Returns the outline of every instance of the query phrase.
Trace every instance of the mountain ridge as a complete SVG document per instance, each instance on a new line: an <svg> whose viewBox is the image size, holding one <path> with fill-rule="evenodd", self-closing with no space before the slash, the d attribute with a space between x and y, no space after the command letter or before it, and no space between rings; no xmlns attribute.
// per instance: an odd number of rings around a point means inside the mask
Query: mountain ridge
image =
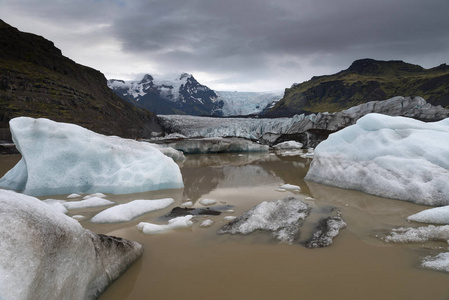
<svg viewBox="0 0 449 300"><path fill-rule="evenodd" d="M449 105L449 66L442 64L434 68L426 69L420 66L407 63L399 60L385 61L370 59L361 59L353 62L349 68L332 75L314 76L308 81L293 85L285 90L284 97L270 109L263 112L261 116L274 117L286 117L304 113L333 112L345 109L363 103L390 98L396 96L420 96L433 105L441 105L445 107Z"/></svg>

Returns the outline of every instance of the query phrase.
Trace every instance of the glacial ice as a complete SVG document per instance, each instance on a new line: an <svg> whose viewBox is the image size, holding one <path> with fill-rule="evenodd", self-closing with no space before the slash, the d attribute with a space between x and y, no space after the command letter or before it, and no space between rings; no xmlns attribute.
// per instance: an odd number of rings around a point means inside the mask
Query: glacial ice
<svg viewBox="0 0 449 300"><path fill-rule="evenodd" d="M387 115L412 117L423 120L440 120L449 116L449 110L438 106L433 106L428 103L421 97L397 97L380 101L373 101L355 106L343 111L334 113L322 113L306 115L304 114L296 115L291 118L275 118L271 119L257 118L219 118L173 115L158 115L165 128L169 128L173 132L183 135L190 138L195 137L241 137L254 140L257 140L268 134L274 135L287 134L293 134L305 132L311 129L319 129L333 131L337 131L350 125L355 124L358 119L370 113L379 113Z"/></svg>
<svg viewBox="0 0 449 300"><path fill-rule="evenodd" d="M207 219L203 221L202 221L200 225L200 227L204 227L203 228L212 226L214 222L215 221L209 220L211 219Z"/></svg>
<svg viewBox="0 0 449 300"><path fill-rule="evenodd" d="M301 149L303 146L303 144L295 141L285 141L287 142L283 142L275 145L272 147L277 150L290 149Z"/></svg>
<svg viewBox="0 0 449 300"><path fill-rule="evenodd" d="M430 225L428 226L415 228L411 227L404 227L393 229L389 236L385 237L385 242L407 243L413 242L412 243L432 241L445 241L449 240L449 225L439 226Z"/></svg>
<svg viewBox="0 0 449 300"><path fill-rule="evenodd" d="M128 268L143 252L142 246L138 243L118 238L96 234L83 228L76 220L53 209L48 205L36 198L11 191L0 189L0 299L13 299L17 300L36 299L96 299L100 293Z"/></svg>
<svg viewBox="0 0 449 300"><path fill-rule="evenodd" d="M120 194L124 193L141 192L160 189L176 189L184 186L178 165L170 158L164 155L150 144L112 136L106 136L98 134L76 125L64 123L59 123L46 119L36 119L25 117L20 117L11 120L10 125L12 136L17 149L21 152L22 158L19 163L0 179L0 187L19 191L31 195L52 195L61 194L103 192Z"/></svg>
<svg viewBox="0 0 449 300"><path fill-rule="evenodd" d="M449 206L442 206L444 207L439 207L425 210L415 214L408 217L407 220L412 221L424 223L443 224L449 224Z"/></svg>
<svg viewBox="0 0 449 300"><path fill-rule="evenodd" d="M77 209L95 207L110 205L114 204L114 202L109 200L98 197L91 197L84 200L76 201L67 201L62 203L63 206L68 209Z"/></svg>
<svg viewBox="0 0 449 300"><path fill-rule="evenodd" d="M231 234L249 234L257 230L266 230L272 232L273 236L282 242L291 243L295 240L297 234L300 226L304 220L309 214L309 209L308 205L300 200L293 197L286 197L286 198L270 202L266 201L259 204L241 216L233 220L229 223L223 226L218 232L220 234L230 233Z"/></svg>
<svg viewBox="0 0 449 300"><path fill-rule="evenodd" d="M125 204L121 204L104 210L96 215L91 219L91 222L96 223L108 223L127 222L143 214L154 211L163 209L169 206L174 203L174 199L170 198L163 198L165 199L149 200L134 200Z"/></svg>
<svg viewBox="0 0 449 300"><path fill-rule="evenodd" d="M330 135L328 139L319 144L315 150L315 155L305 179L311 181L338 187L358 190L371 194L389 198L393 198L433 206L449 204L449 138L449 119L431 123L426 123L416 120L403 117L393 117L377 114L369 114L358 120L356 124L348 127Z"/></svg>
<svg viewBox="0 0 449 300"><path fill-rule="evenodd" d="M209 206L213 205L217 203L217 201L212 199L203 199L199 201L200 204L204 206Z"/></svg>
<svg viewBox="0 0 449 300"><path fill-rule="evenodd" d="M422 264L423 267L436 270L447 272L449 272L449 252L445 252L437 255L433 257L429 256L424 258Z"/></svg>
<svg viewBox="0 0 449 300"><path fill-rule="evenodd" d="M238 138L227 138L218 137L214 138L200 138L180 140L170 141L166 145L187 154L214 153L224 153L247 152L268 152L269 148L267 145L261 145L246 139Z"/></svg>
<svg viewBox="0 0 449 300"><path fill-rule="evenodd" d="M190 220L194 217L192 215L189 215L185 216L174 218L168 221L168 224L164 224L162 225L145 222L140 222L136 227L144 233L147 234L158 234L163 233L170 230L182 228L187 228L191 227L194 223Z"/></svg>
<svg viewBox="0 0 449 300"><path fill-rule="evenodd" d="M301 191L301 188L299 186L290 184L284 184L279 187L282 190L286 190L290 191L297 192Z"/></svg>

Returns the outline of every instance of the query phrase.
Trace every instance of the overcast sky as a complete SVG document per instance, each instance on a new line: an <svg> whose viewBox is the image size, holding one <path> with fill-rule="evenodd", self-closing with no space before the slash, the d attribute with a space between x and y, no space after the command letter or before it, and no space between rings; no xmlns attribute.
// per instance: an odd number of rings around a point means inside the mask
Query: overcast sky
<svg viewBox="0 0 449 300"><path fill-rule="evenodd" d="M79 63L100 70L107 78L134 80L146 73L157 75L177 74L184 72L191 73L202 83L216 90L261 91L270 90L281 90L295 83L306 81L315 75L332 74L347 68L355 59L370 58L385 60L401 60L428 68L449 62L449 0L207 0L0 0L0 18L20 30L40 35L54 42L64 55Z"/></svg>

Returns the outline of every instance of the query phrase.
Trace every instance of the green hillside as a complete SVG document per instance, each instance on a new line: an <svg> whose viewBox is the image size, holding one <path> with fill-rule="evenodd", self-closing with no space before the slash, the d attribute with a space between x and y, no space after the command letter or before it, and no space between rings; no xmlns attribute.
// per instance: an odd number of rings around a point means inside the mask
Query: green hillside
<svg viewBox="0 0 449 300"><path fill-rule="evenodd" d="M314 77L308 81L294 85L286 90L283 98L271 109L264 114L268 116L291 116L298 113L321 112L336 112L363 103L376 100L384 100L396 96L421 96L433 105L449 106L449 67L445 64L429 69L425 69L419 66L399 61L379 61L371 59L356 60L348 69L333 75Z"/></svg>

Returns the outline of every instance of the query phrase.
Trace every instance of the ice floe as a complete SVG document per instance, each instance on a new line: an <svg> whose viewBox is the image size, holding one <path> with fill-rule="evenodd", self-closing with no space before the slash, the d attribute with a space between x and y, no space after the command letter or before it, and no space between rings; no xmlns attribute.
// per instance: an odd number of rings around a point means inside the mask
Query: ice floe
<svg viewBox="0 0 449 300"><path fill-rule="evenodd" d="M148 143L125 139L114 136L106 136L98 134L76 125L64 123L59 123L46 119L36 119L25 117L21 117L10 120L10 126L13 140L22 157L18 164L0 179L0 187L15 190L31 195L50 195L76 193L106 192L119 194L164 189L175 189L183 187L182 177L178 166L175 162Z"/></svg>
<svg viewBox="0 0 449 300"><path fill-rule="evenodd" d="M213 205L217 203L217 201L212 199L203 199L199 201L200 204L204 206L209 206Z"/></svg>
<svg viewBox="0 0 449 300"><path fill-rule="evenodd" d="M319 144L315 150L315 155L305 179L328 185L357 190L387 198L393 198L423 204L436 206L449 204L449 138L449 119L431 123L425 123L417 120L401 117L393 117L377 114L369 114L358 120L357 124L348 127L330 135L328 139Z"/></svg>
<svg viewBox="0 0 449 300"><path fill-rule="evenodd" d="M205 219L207 220L202 221L200 225L200 227L209 227L213 225L214 223L215 222L209 219Z"/></svg>
<svg viewBox="0 0 449 300"><path fill-rule="evenodd" d="M275 145L272 147L277 150L288 149L301 149L303 146L303 144L299 142L295 141L285 141L287 142L283 142Z"/></svg>
<svg viewBox="0 0 449 300"><path fill-rule="evenodd" d="M249 234L257 230L262 230L271 231L274 237L275 237L282 242L288 243L292 243L298 235L299 228L303 221L309 214L309 209L308 205L300 200L293 197L286 197L286 198L270 202L266 201L259 204L241 216L235 219L221 228L218 232L220 234L230 233L231 234Z"/></svg>
<svg viewBox="0 0 449 300"><path fill-rule="evenodd" d="M123 239L97 234L83 228L78 221L55 210L42 201L36 198L6 190L0 190L0 259L0 299L96 299L104 290L110 284L126 270L128 266L142 254L143 250L141 244Z"/></svg>
<svg viewBox="0 0 449 300"><path fill-rule="evenodd" d="M297 192L301 191L301 188L299 186L290 184L284 184L279 187L279 189L282 191L283 190Z"/></svg>
<svg viewBox="0 0 449 300"><path fill-rule="evenodd" d="M91 220L91 222L96 223L110 223L127 222L143 214L154 211L163 209L169 206L174 203L174 199L170 198L163 198L165 199L147 200L134 200L125 204L120 204L110 208L106 209L94 216Z"/></svg>
<svg viewBox="0 0 449 300"><path fill-rule="evenodd" d="M115 204L114 202L103 198L97 197L91 197L84 200L76 201L67 201L62 203L63 206L68 209L79 209L86 208L103 206Z"/></svg>
<svg viewBox="0 0 449 300"><path fill-rule="evenodd" d="M190 220L194 217L192 215L189 215L185 216L174 218L168 221L168 224L164 224L162 225L145 222L140 222L136 227L144 233L147 234L156 234L163 233L170 230L182 228L187 228L191 227L194 223Z"/></svg>
<svg viewBox="0 0 449 300"><path fill-rule="evenodd" d="M385 241L389 242L406 243L411 243L433 241L445 241L449 240L449 225L439 226L430 225L428 226L415 228L411 227L404 227L393 229L391 233L386 238L385 236Z"/></svg>
<svg viewBox="0 0 449 300"><path fill-rule="evenodd" d="M412 221L424 223L441 224L449 224L449 206L442 206L444 207L439 207L425 210L415 214L408 217L407 220Z"/></svg>

